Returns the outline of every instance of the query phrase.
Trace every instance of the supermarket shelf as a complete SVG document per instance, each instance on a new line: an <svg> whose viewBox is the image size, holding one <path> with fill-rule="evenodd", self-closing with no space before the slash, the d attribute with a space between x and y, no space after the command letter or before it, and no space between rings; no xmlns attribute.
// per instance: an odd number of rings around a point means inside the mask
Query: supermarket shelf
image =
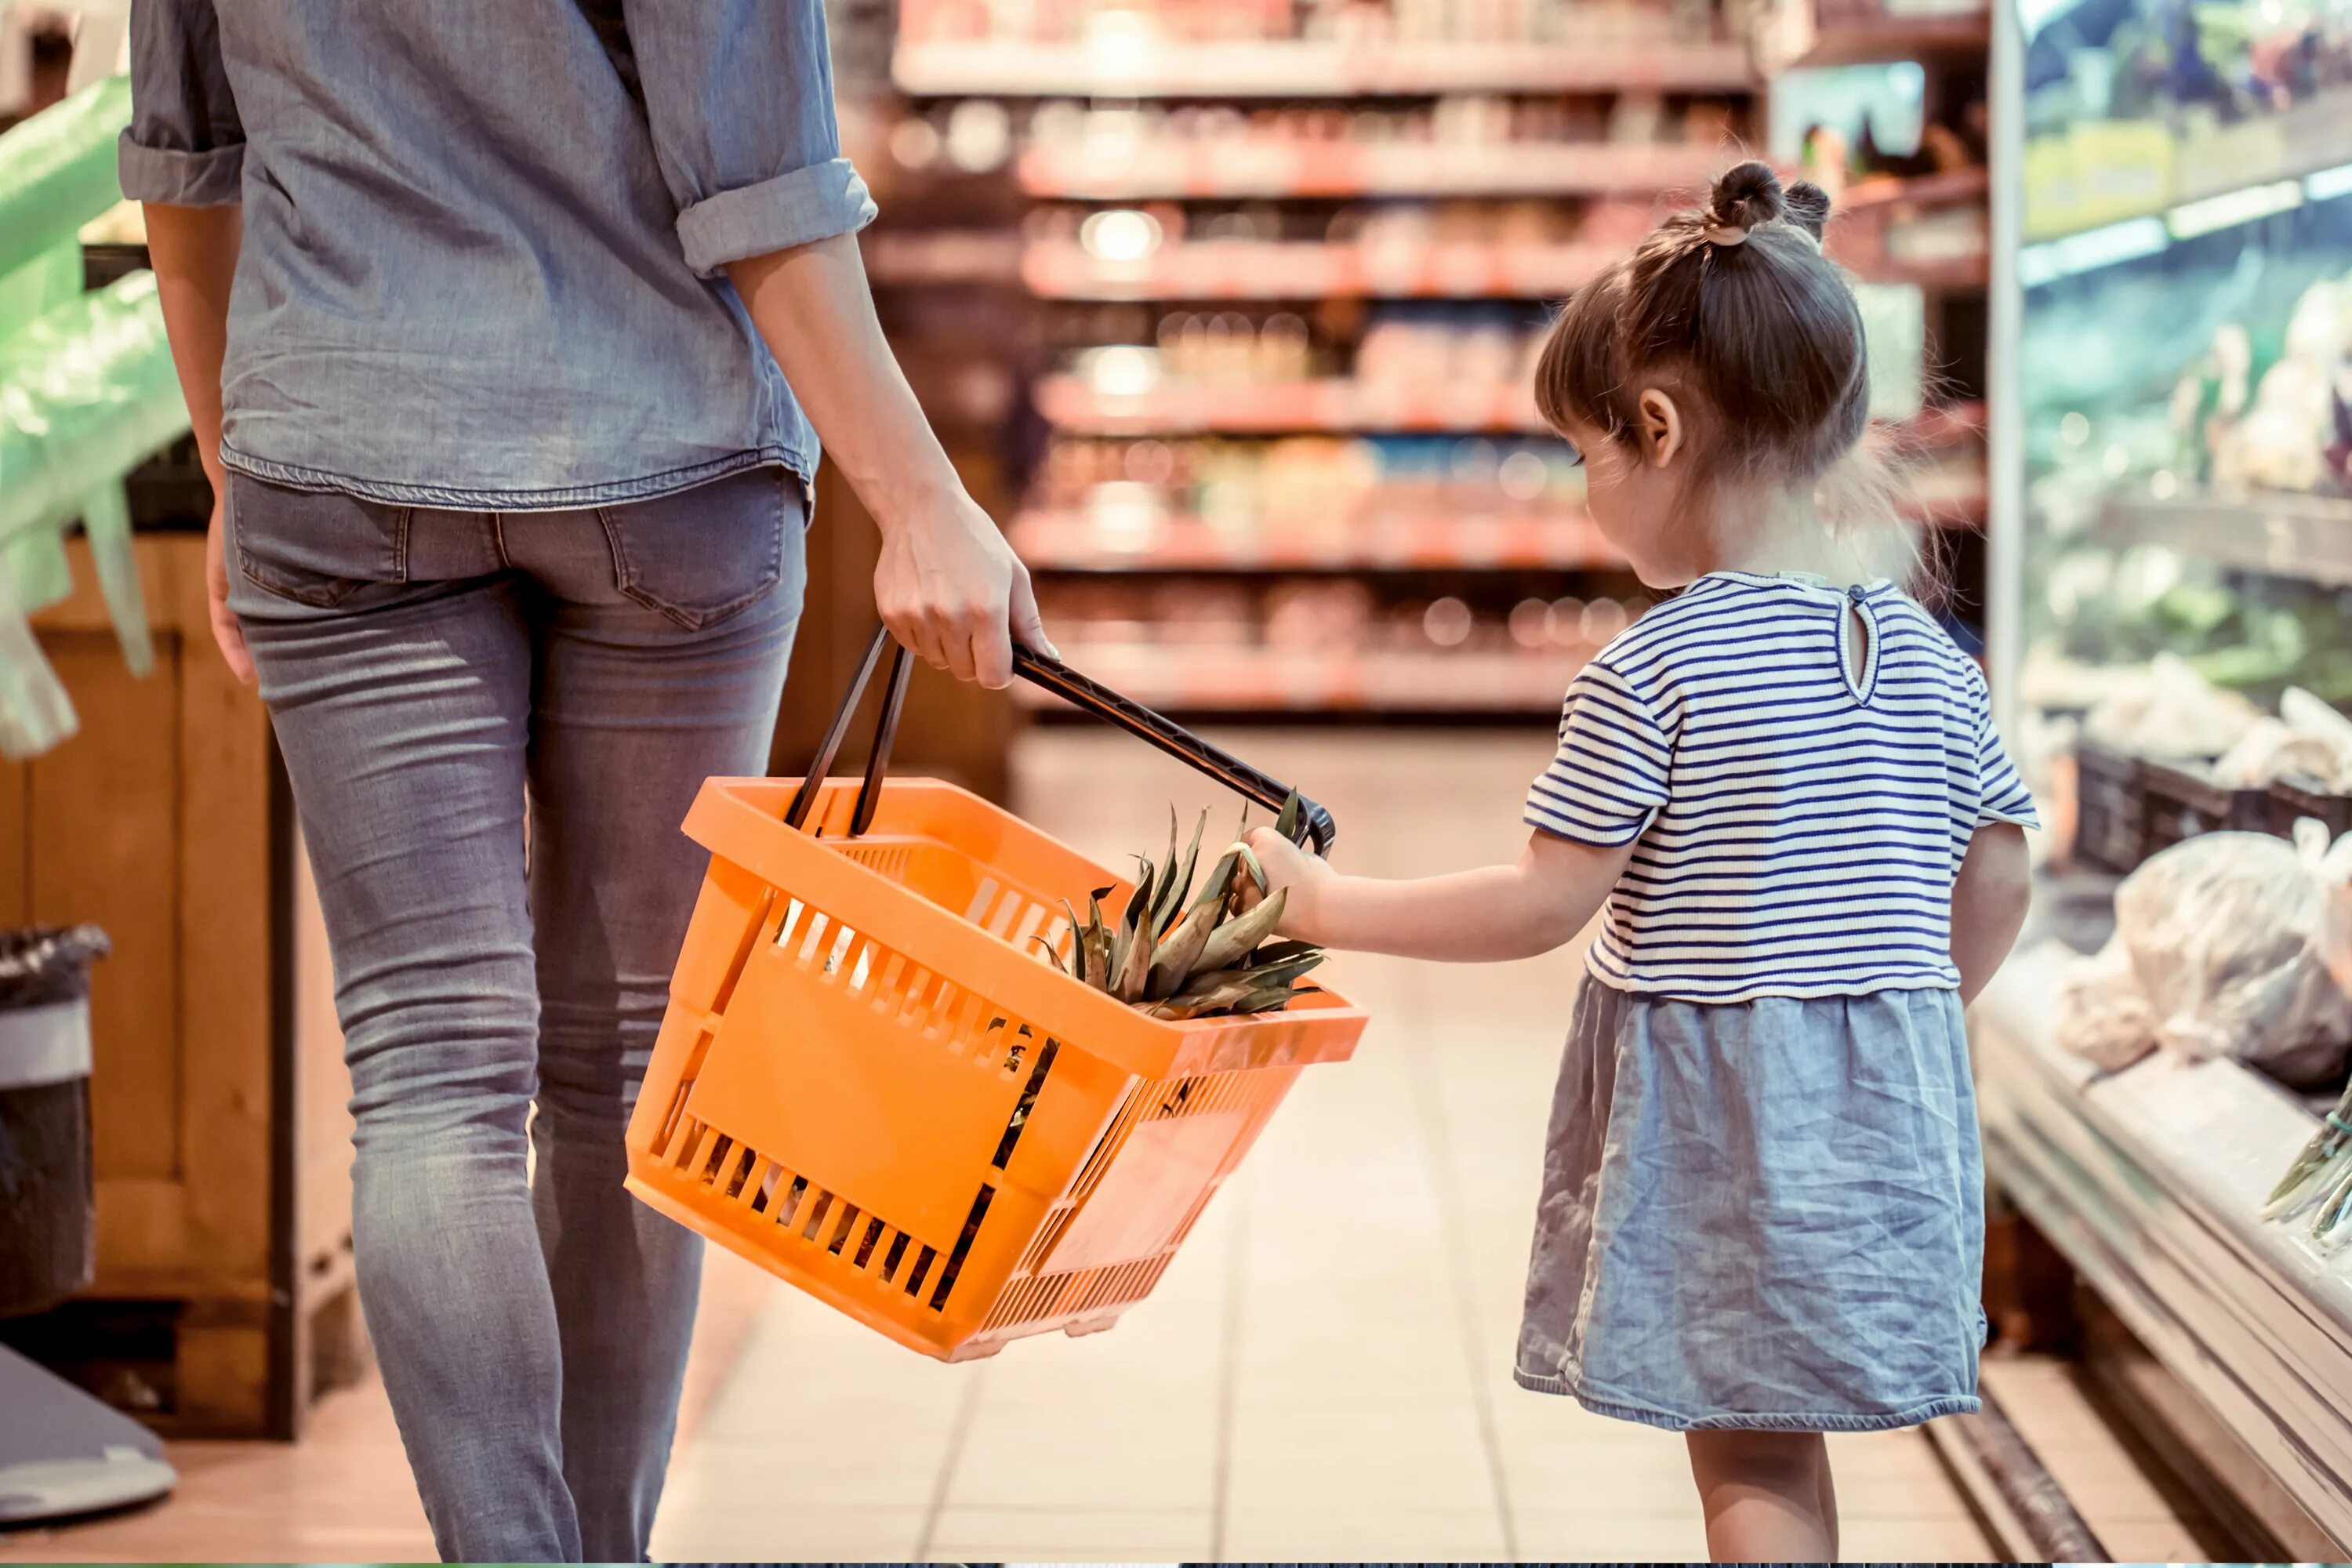
<svg viewBox="0 0 2352 1568"><path fill-rule="evenodd" d="M1867 27L1838 27L1822 31L1790 66L1803 68L1895 62L1990 48L1990 28L1987 16L1901 20Z"/></svg>
<svg viewBox="0 0 2352 1568"><path fill-rule="evenodd" d="M1020 282L1022 247L1019 236L997 230L961 230L877 232L868 229L862 241L863 262L869 280L877 287L1012 285Z"/></svg>
<svg viewBox="0 0 2352 1568"><path fill-rule="evenodd" d="M1982 462L1931 464L1911 475L1902 508L1913 521L1945 529L1968 531L1983 526L1989 510L1989 486L1986 468Z"/></svg>
<svg viewBox="0 0 2352 1568"><path fill-rule="evenodd" d="M1397 43L1361 45L1286 40L1200 42L1144 36L1118 36L1089 43L1037 43L1017 40L941 40L901 44L893 55L893 79L908 96L1179 98L1419 96L1471 91L1748 91L1757 79L1747 47L1737 42L1687 43L1661 38L1602 40L1574 44L1481 43Z"/></svg>
<svg viewBox="0 0 2352 1568"><path fill-rule="evenodd" d="M1656 191L1705 185L1727 154L1704 145L1625 145L1608 143L1393 144L1265 139L1190 141L1164 138L1139 142L1107 139L1072 147L1032 146L1019 162L1023 190L1034 197L1076 199L1323 197L1410 195L1563 195Z"/></svg>
<svg viewBox="0 0 2352 1568"><path fill-rule="evenodd" d="M1982 400L1967 400L1927 408L1903 426L1900 438L1912 447L1934 449L1982 442L1988 430L1989 410Z"/></svg>
<svg viewBox="0 0 2352 1568"><path fill-rule="evenodd" d="M1984 289L1990 285L1990 259L1985 254L1944 260L1915 261L1886 258L1848 264L1855 278L1864 283L1885 285L1908 285L1935 294ZM1838 259L1838 248L1833 242L1830 248L1832 258Z"/></svg>
<svg viewBox="0 0 2352 1568"><path fill-rule="evenodd" d="M2303 190L2284 206L2352 195L2345 126L2352 121L2352 87L2337 87L2278 113L2258 116L2179 140L2158 128L2129 158L2111 145L2073 145L2055 138L2028 145L2025 156L2024 230L2031 242L2054 242L2159 216L2168 233L2203 233L2236 221L2254 221L2283 209L2277 202L2252 202L2242 218L2217 213L2205 203L2227 207L2231 198L2251 196L2289 182L2303 182ZM2107 135L2134 129L2119 121L2102 130ZM2160 249L2168 234L2158 233L2152 242Z"/></svg>
<svg viewBox="0 0 2352 1568"><path fill-rule="evenodd" d="M2339 586L2352 586L2352 500L2286 493L2158 499L2144 492L2112 498L2102 510L2097 531L2111 544L2158 543L2224 566Z"/></svg>
<svg viewBox="0 0 2352 1568"><path fill-rule="evenodd" d="M1036 406L1048 423L1067 432L1086 434L1266 434L1319 432L1537 433L1545 429L1535 409L1531 390L1520 384L1468 384L1447 387L1371 384L1344 378L1322 381L1249 384L1175 384L1136 394L1101 392L1072 374L1044 377L1035 387Z"/></svg>
<svg viewBox="0 0 2352 1568"><path fill-rule="evenodd" d="M1037 511L1018 516L1007 531L1017 554L1034 570L1074 574L1111 574L1129 572L1275 573L1556 570L1622 569L1623 563L1582 516L1445 513L1442 514L1370 513L1313 528L1261 526L1234 531L1186 516L1149 519L1139 525L1098 520L1083 511Z"/></svg>
<svg viewBox="0 0 2352 1568"><path fill-rule="evenodd" d="M1875 177L1862 181L1846 189L1837 206L1841 216L1849 218L1886 207L1923 208L1983 203L1990 195L1989 171L1980 165L1947 172L1905 178Z"/></svg>
<svg viewBox="0 0 2352 1568"><path fill-rule="evenodd" d="M1067 662L1148 707L1176 713L1299 713L1324 712L1486 714L1499 719L1537 714L1556 717L1567 687L1581 665L1581 656L1478 651L1355 652L1339 654L1248 646L1096 641L1073 638L1066 630L1060 638ZM1063 706L1057 698L1019 683L1013 692L1024 707L1050 711Z"/></svg>
<svg viewBox="0 0 2352 1568"><path fill-rule="evenodd" d="M2045 945L2011 961L1975 1007L1972 1031L1989 1172L2165 1367L2257 1460L2295 1516L2265 1519L2294 1552L2339 1560L2352 1542L2352 1253L2322 1258L2292 1227L2258 1219L2270 1185L2318 1124L2316 1117L2260 1074L2226 1058L2189 1063L2162 1053L2111 1075L2059 1051L2052 1036L2049 999L2058 993L2064 954Z"/></svg>
<svg viewBox="0 0 2352 1568"><path fill-rule="evenodd" d="M1361 298L1558 298L1581 287L1622 252L1599 247L1468 244L1363 246L1307 241L1218 240L1175 243L1135 262L1107 262L1069 241L1036 242L1023 253L1020 273L1032 292L1043 298L1087 300Z"/></svg>

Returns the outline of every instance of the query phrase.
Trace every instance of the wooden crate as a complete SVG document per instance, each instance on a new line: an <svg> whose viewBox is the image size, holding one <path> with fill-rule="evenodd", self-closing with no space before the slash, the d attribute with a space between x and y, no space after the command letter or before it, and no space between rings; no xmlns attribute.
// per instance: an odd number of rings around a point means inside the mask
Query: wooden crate
<svg viewBox="0 0 2352 1568"><path fill-rule="evenodd" d="M200 534L142 534L137 546L159 667L143 679L126 669L86 555L76 558L77 596L36 618L43 645L71 694L81 725L74 740L27 764L0 763L0 920L11 923L95 921L110 932L116 952L94 973L92 1088L100 1272L87 1300L9 1329L9 1335L167 1430L295 1436L320 1371L354 1365L362 1338L351 1296L348 1091L324 939L262 704L231 676L210 640Z"/></svg>

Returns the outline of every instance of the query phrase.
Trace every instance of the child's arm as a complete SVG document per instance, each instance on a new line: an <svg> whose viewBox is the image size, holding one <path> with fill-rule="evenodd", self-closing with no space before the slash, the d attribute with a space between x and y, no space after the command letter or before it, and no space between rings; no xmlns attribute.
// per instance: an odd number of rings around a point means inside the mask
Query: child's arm
<svg viewBox="0 0 2352 1568"><path fill-rule="evenodd" d="M1973 1000L2005 960L2023 923L2030 898L2030 871L2023 829L2011 822L1994 822L1976 830L1952 888L1950 912L1950 952L1961 977L1960 995L1964 1004Z"/></svg>
<svg viewBox="0 0 2352 1568"><path fill-rule="evenodd" d="M1489 962L1533 957L1573 941L1593 917L1628 862L1633 847L1593 847L1536 830L1517 863L1411 880L1387 880L1342 875L1267 827L1259 827L1247 839L1267 873L1269 887L1290 889L1280 929L1284 935L1324 946L1450 962Z"/></svg>

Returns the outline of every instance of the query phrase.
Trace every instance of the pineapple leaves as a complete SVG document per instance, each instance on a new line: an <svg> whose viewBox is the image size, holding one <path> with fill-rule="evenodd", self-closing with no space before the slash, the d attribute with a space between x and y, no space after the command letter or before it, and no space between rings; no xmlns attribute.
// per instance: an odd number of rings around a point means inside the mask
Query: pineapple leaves
<svg viewBox="0 0 2352 1568"><path fill-rule="evenodd" d="M1269 934L1279 921L1286 902L1287 889L1279 889L1247 912L1233 919L1217 928L1203 947L1198 960L1199 967L1211 970L1227 967L1251 952L1263 938Z"/></svg>
<svg viewBox="0 0 2352 1568"><path fill-rule="evenodd" d="M1294 789L1288 795L1277 816L1275 826L1276 832L1286 839L1295 843L1298 840L1301 817L1303 814L1302 798Z"/></svg>
<svg viewBox="0 0 2352 1568"><path fill-rule="evenodd" d="M1164 861L1138 857L1139 879L1114 922L1103 907L1113 888L1094 889L1083 921L1068 900L1063 905L1072 931L1066 962L1055 942L1034 937L1048 961L1086 985L1162 1019L1250 1015L1278 1010L1293 1000L1298 979L1324 961L1321 950L1302 942L1268 940L1281 919L1287 896L1279 890L1266 897L1267 879L1253 851L1237 839L1213 863L1204 879L1195 883L1208 818L1204 811L1188 845L1181 840L1181 824L1171 810L1170 839Z"/></svg>

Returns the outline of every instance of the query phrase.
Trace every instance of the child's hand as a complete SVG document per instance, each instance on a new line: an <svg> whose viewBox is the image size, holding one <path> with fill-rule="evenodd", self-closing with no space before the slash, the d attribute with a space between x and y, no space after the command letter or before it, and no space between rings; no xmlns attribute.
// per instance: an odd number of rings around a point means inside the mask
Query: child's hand
<svg viewBox="0 0 2352 1568"><path fill-rule="evenodd" d="M1290 889L1277 931L1285 937L1320 943L1317 930L1318 892L1337 876L1326 861L1296 845L1270 826L1261 826L1247 833L1245 841L1266 874L1268 895L1277 889Z"/></svg>

